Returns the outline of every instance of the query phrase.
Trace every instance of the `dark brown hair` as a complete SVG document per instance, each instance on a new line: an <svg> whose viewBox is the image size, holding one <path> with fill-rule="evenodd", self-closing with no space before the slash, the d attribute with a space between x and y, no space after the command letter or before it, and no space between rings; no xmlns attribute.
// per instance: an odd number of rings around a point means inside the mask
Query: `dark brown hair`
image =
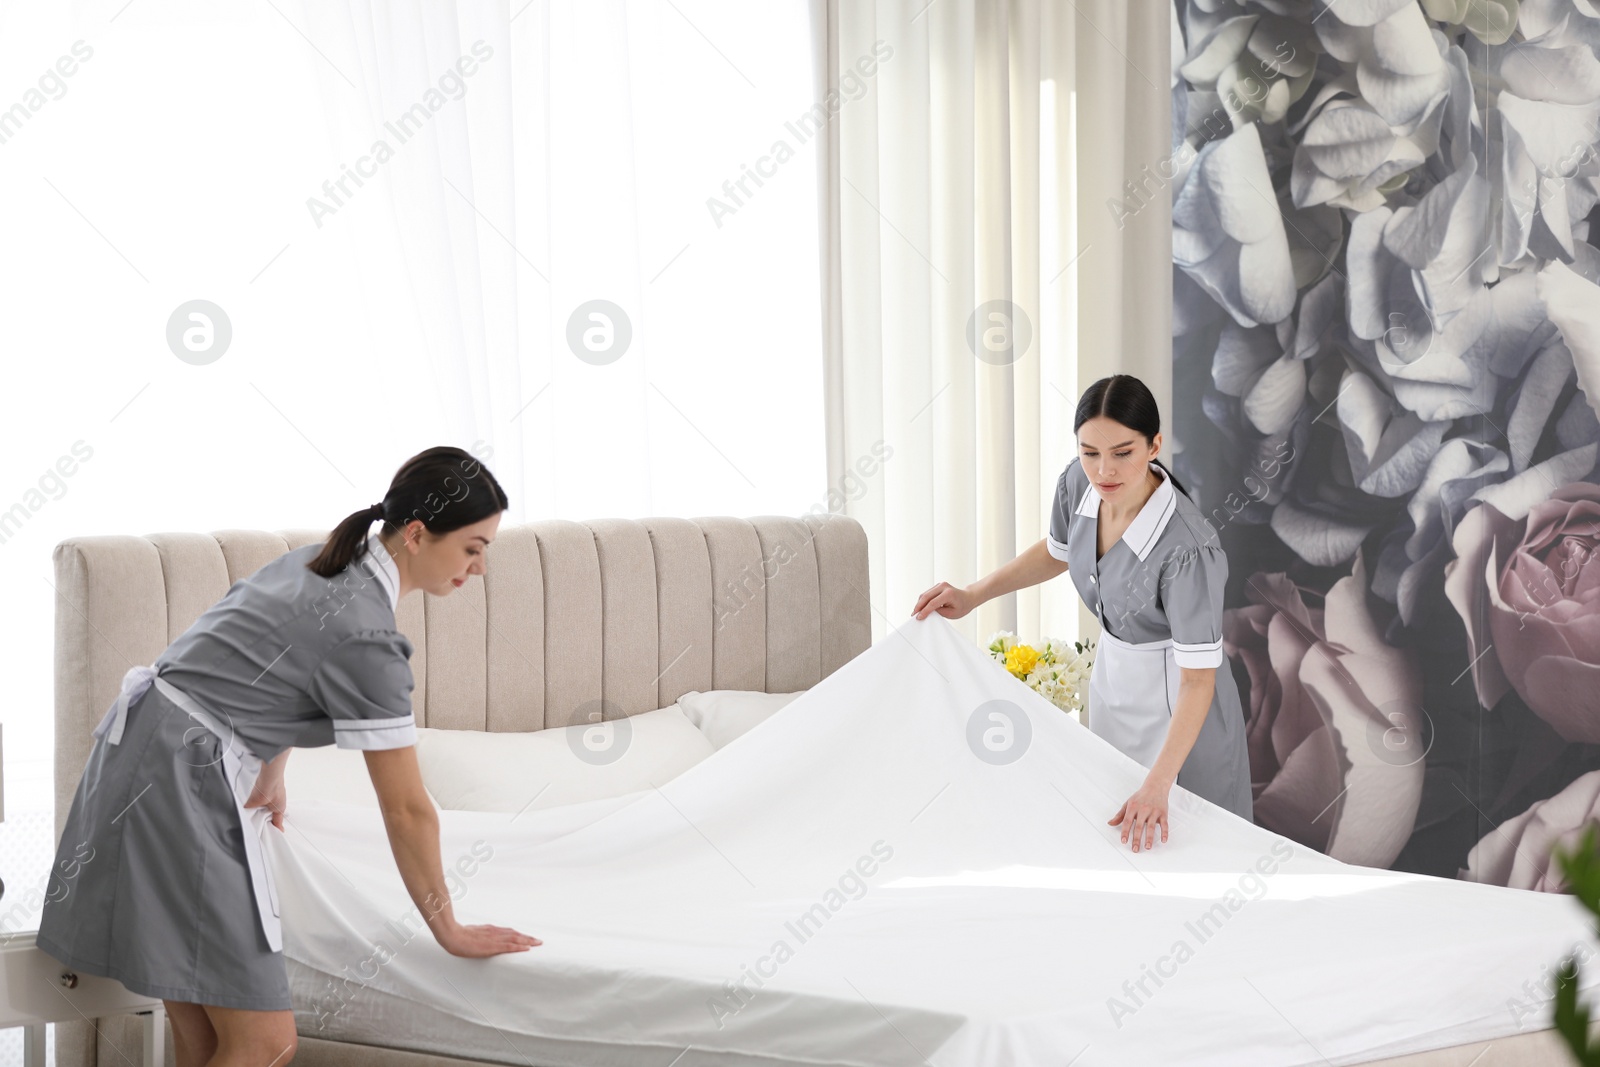
<svg viewBox="0 0 1600 1067"><path fill-rule="evenodd" d="M402 527L417 519L430 534L441 535L486 519L509 508L508 498L496 479L478 459L460 448L441 446L428 449L407 460L395 475L382 502L352 513L334 528L320 552L306 567L323 578L332 578L365 552L369 528L374 519L382 518L384 532Z"/></svg>
<svg viewBox="0 0 1600 1067"><path fill-rule="evenodd" d="M1077 406L1073 427L1075 435L1083 423L1093 418L1104 416L1124 425L1146 437L1148 444L1160 430L1159 408L1153 395L1141 380L1131 375L1118 374L1098 379L1083 393ZM1175 488L1187 492L1160 459L1152 458L1152 462L1166 473Z"/></svg>

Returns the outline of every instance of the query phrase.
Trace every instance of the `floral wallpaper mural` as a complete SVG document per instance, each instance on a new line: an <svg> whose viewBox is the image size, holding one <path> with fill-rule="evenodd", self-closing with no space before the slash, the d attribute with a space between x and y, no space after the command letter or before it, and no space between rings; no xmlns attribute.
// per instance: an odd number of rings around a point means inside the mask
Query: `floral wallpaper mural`
<svg viewBox="0 0 1600 1067"><path fill-rule="evenodd" d="M1589 0L1175 0L1172 158L1153 165L1174 199L1174 396L1195 399L1174 410L1178 471L1222 535L1231 563L1225 643L1245 699L1257 822L1346 861L1549 891L1562 889L1549 849L1600 814L1600 419L1600 4Z"/></svg>

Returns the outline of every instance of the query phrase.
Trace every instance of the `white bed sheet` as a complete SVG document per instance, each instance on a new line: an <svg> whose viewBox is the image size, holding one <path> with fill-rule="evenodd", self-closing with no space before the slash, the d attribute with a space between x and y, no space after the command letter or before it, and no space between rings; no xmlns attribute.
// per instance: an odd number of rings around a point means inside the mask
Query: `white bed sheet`
<svg viewBox="0 0 1600 1067"><path fill-rule="evenodd" d="M447 955L418 924L399 925L414 910L394 866L377 812L332 806L297 808L290 796L286 833L268 835L303 1033L333 1032L357 1017L361 986L502 1035L539 1038L551 1065L732 1064L1110 1065L1176 1063L1233 1067L1349 1064L1548 1026L1548 1006L1528 999L1566 950L1600 945L1574 899L1340 864L1174 788L1172 840L1135 855L1106 823L1145 771L1005 673L943 618L908 622L757 728L661 788L619 799L513 815L440 812L446 866L470 857L453 890L461 920L515 926L546 941L530 952L472 961ZM976 711L995 699L1015 705L1032 734L1022 757L1005 764L979 759L969 741ZM1589 965L1585 990L1600 982L1600 966ZM303 1001L316 975L333 976Z"/></svg>

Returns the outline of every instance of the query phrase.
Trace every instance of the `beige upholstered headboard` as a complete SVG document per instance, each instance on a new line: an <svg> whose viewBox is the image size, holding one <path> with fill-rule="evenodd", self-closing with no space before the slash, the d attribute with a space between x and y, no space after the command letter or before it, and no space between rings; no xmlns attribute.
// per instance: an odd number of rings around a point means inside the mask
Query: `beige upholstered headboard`
<svg viewBox="0 0 1600 1067"><path fill-rule="evenodd" d="M608 720L667 706L688 690L735 689L788 693L810 687L871 645L867 542L861 524L844 516L785 517L555 521L501 527L487 553L486 572L447 597L413 593L399 602L398 627L413 642L414 708L419 726L523 732L587 721L596 709ZM127 668L150 663L237 581L288 550L325 539L328 531L237 531L65 539L54 550L57 595L55 619L56 827L60 832L91 746L91 731L114 700Z"/></svg>

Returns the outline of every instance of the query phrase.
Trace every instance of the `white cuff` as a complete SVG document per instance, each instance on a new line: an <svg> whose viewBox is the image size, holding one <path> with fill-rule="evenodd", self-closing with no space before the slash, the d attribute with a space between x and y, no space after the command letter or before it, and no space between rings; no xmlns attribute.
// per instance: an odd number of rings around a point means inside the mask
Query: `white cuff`
<svg viewBox="0 0 1600 1067"><path fill-rule="evenodd" d="M335 746L339 748L375 751L405 747L416 744L417 737L414 716L409 714L403 717L373 720L334 720Z"/></svg>
<svg viewBox="0 0 1600 1067"><path fill-rule="evenodd" d="M1051 536L1047 535L1047 548L1051 556L1062 562L1069 562L1068 555L1068 546L1056 540Z"/></svg>
<svg viewBox="0 0 1600 1067"><path fill-rule="evenodd" d="M1221 638L1213 642L1197 644L1184 644L1174 640L1172 645L1174 660L1177 666L1198 669L1219 667L1223 663L1224 657Z"/></svg>

